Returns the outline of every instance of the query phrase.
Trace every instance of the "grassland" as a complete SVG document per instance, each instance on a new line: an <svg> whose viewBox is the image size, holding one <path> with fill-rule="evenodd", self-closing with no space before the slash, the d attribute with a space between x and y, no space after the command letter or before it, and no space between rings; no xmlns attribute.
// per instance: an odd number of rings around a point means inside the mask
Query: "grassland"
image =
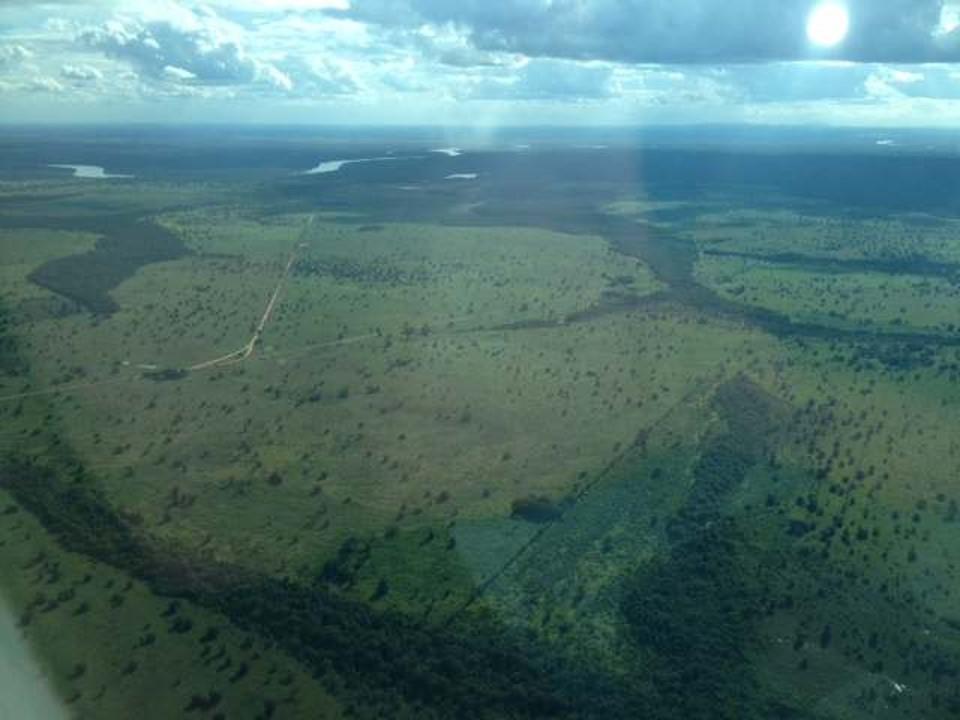
<svg viewBox="0 0 960 720"><path fill-rule="evenodd" d="M5 465L0 566L13 569L3 588L64 696L80 715L170 717L185 711L240 717L305 714L438 717L527 717L950 717L959 712L960 620L956 616L959 446L954 438L960 389L954 223L931 216L865 217L771 190L760 208L745 195L712 193L681 200L631 199L623 186L583 181L524 198L499 186L423 184L423 194L348 179L287 181L283 203L259 185L106 184L97 193L76 181L3 187L0 200L14 209L3 229L3 325L23 366L11 362L0 387ZM92 308L68 288L37 285L45 273L120 259L131 228L144 220L182 245L184 253L143 255L107 277L87 276L102 302ZM184 371L244 346L279 281L279 302L253 354L241 362ZM14 461L55 466L49 493L31 491ZM324 203L309 199L313 182L324 182Z"/></svg>

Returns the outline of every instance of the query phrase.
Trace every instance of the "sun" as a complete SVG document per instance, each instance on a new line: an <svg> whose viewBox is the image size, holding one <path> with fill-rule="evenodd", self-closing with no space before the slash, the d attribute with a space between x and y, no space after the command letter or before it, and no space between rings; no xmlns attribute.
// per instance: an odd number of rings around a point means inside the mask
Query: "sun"
<svg viewBox="0 0 960 720"><path fill-rule="evenodd" d="M844 40L849 30L850 18L847 10L841 3L829 1L819 3L811 12L807 22L807 32L808 38L812 44L822 47L833 47Z"/></svg>

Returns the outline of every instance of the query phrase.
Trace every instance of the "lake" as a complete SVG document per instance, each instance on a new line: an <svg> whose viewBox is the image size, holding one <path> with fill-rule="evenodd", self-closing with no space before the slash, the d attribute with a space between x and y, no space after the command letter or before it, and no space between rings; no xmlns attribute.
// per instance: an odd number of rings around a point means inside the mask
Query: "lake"
<svg viewBox="0 0 960 720"><path fill-rule="evenodd" d="M337 172L343 167L350 164L375 162L392 161L410 158L401 158L389 156L387 157L361 158L355 159L336 160L320 162L314 167L304 172L307 175Z"/></svg>
<svg viewBox="0 0 960 720"><path fill-rule="evenodd" d="M73 170L73 177L93 179L108 179L131 178L134 175L124 174L116 174L106 173L103 167L94 165L55 164L49 164L47 167Z"/></svg>

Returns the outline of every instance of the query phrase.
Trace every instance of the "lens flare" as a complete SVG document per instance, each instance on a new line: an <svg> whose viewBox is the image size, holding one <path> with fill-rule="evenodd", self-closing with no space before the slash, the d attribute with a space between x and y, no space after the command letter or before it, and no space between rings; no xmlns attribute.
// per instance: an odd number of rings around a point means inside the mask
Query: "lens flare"
<svg viewBox="0 0 960 720"><path fill-rule="evenodd" d="M848 11L843 5L836 2L822 2L813 8L808 18L807 25L807 33L809 41L813 44L822 47L833 47L844 40L849 30L850 20Z"/></svg>

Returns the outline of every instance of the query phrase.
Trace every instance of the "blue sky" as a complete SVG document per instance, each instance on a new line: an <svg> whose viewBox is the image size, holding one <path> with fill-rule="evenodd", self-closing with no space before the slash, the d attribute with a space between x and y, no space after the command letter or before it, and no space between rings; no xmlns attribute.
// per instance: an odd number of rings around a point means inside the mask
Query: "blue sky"
<svg viewBox="0 0 960 720"><path fill-rule="evenodd" d="M24 2L0 0L0 122L240 122L337 124L542 125L611 125L723 122L897 126L954 126L960 119L960 2L939 0L841 0L851 20L846 40L830 49L809 42L805 23L819 0L215 0L202 3L175 0Z"/></svg>

